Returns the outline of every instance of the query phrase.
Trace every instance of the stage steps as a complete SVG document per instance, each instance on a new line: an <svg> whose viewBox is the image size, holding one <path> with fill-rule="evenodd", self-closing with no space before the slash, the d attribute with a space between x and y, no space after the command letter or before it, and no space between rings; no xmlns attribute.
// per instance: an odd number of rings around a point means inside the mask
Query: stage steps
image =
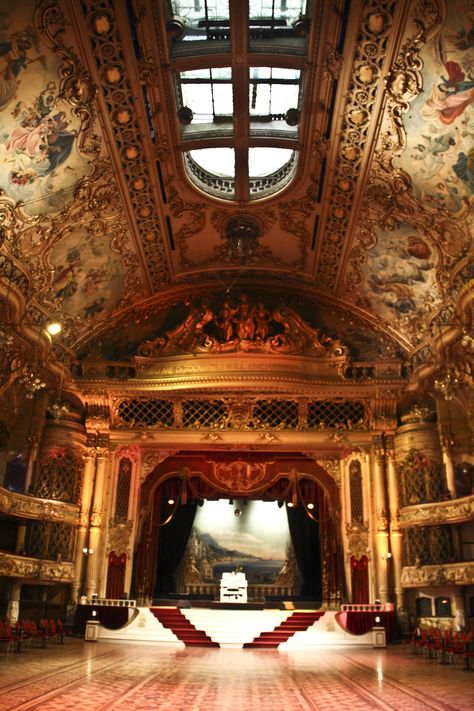
<svg viewBox="0 0 474 711"><path fill-rule="evenodd" d="M208 634L195 626L182 612L179 608L165 608L155 607L149 609L153 614L164 627L171 629L174 634L187 646L212 647L217 647L220 645L211 639Z"/></svg>
<svg viewBox="0 0 474 711"><path fill-rule="evenodd" d="M262 632L250 642L243 644L244 648L277 648L281 644L285 643L291 637L298 632L304 632L312 625L324 615L324 611L295 611L285 620L271 631Z"/></svg>
<svg viewBox="0 0 474 711"><path fill-rule="evenodd" d="M298 631L285 642L278 646L280 651L296 649L322 647L343 646L373 646L373 635L372 631L362 635L354 635L348 632L339 625L336 616L339 613L335 611L326 611L325 615L316 620L306 631Z"/></svg>
<svg viewBox="0 0 474 711"><path fill-rule="evenodd" d="M148 607L136 608L137 613L126 625L119 629L113 630L100 626L99 637L100 640L148 643L158 643L183 648L184 644L171 630L162 625Z"/></svg>
<svg viewBox="0 0 474 711"><path fill-rule="evenodd" d="M262 632L269 632L290 617L291 611L283 610L265 609L261 610L237 609L188 608L181 611L193 625L201 629L205 629L209 636L222 647L236 647L240 648L245 644L250 642Z"/></svg>
<svg viewBox="0 0 474 711"><path fill-rule="evenodd" d="M244 644L251 642L262 633L272 631L292 616L293 610L276 610L272 609L250 610L243 607L239 609L214 609L199 607L181 609L182 625L184 618L198 630L202 630L215 644L221 647L242 648ZM335 611L326 611L323 615L305 630L293 630L293 635L278 644L278 651L288 651L309 648L353 646L373 646L373 635L371 631L363 635L353 635L346 631L338 624ZM185 643L170 629L161 624L149 608L139 607L136 616L125 626L117 630L108 630L99 625L99 641L118 641L163 644L183 648ZM162 606L159 611L166 610L179 611L176 606L170 607Z"/></svg>

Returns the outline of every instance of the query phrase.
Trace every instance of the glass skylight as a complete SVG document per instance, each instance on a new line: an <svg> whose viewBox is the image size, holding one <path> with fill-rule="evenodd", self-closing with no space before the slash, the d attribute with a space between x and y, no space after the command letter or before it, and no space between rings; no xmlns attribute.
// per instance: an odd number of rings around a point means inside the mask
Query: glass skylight
<svg viewBox="0 0 474 711"><path fill-rule="evenodd" d="M193 160L203 169L213 175L218 177L233 178L235 175L235 153L234 149L221 147L192 150L189 153Z"/></svg>
<svg viewBox="0 0 474 711"><path fill-rule="evenodd" d="M175 18L172 56L179 67L175 84L181 145L187 174L199 189L219 198L243 202L268 197L287 185L296 172L299 133L302 75L305 59L306 38L293 21L306 22L301 17L306 7L306 0L249 0L249 52L242 51L239 33L244 32L241 0L179 0L171 4L175 13L184 19L184 35L181 22ZM259 66L261 62L268 62L267 54L274 57L285 55L284 66ZM180 40L204 40L190 43Z"/></svg>
<svg viewBox="0 0 474 711"><path fill-rule="evenodd" d="M249 0L249 16L251 19L260 18L266 18L279 19L288 18L293 19L304 12L306 4L306 0Z"/></svg>
<svg viewBox="0 0 474 711"><path fill-rule="evenodd" d="M276 172L286 164L290 159L293 153L292 149L286 149L267 147L251 147L249 150L249 176L253 178L257 177L268 176Z"/></svg>
<svg viewBox="0 0 474 711"><path fill-rule="evenodd" d="M194 116L193 121L199 123L212 123L219 116L233 116L233 92L231 72L230 66L225 68L199 69L182 72L179 77L179 86L181 91L182 105L191 108Z"/></svg>
<svg viewBox="0 0 474 711"><path fill-rule="evenodd" d="M290 108L297 107L298 103L300 79L300 70L271 67L249 67L249 108L250 116L268 116L276 114L284 114Z"/></svg>

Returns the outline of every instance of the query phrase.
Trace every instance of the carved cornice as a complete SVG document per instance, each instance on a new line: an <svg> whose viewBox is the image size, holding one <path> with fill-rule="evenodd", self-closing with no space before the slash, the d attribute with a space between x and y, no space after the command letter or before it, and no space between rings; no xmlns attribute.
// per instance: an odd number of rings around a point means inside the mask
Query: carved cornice
<svg viewBox="0 0 474 711"><path fill-rule="evenodd" d="M29 519L37 519L49 521L59 521L70 524L75 524L79 522L79 507L74 505L56 501L36 498L28 495L12 492L4 488L0 488L0 510L2 513Z"/></svg>
<svg viewBox="0 0 474 711"><path fill-rule="evenodd" d="M3 576L46 582L54 582L71 583L74 579L74 563L59 563L52 561L40 560L2 552L0 550L0 569Z"/></svg>
<svg viewBox="0 0 474 711"><path fill-rule="evenodd" d="M474 561L463 562L440 565L419 566L421 567L410 566L402 568L401 577L401 581L402 587L426 587L452 585L471 585L474 578Z"/></svg>
<svg viewBox="0 0 474 711"><path fill-rule="evenodd" d="M424 525L458 523L474 519L474 494L460 499L404 507L400 511L400 527L405 528Z"/></svg>

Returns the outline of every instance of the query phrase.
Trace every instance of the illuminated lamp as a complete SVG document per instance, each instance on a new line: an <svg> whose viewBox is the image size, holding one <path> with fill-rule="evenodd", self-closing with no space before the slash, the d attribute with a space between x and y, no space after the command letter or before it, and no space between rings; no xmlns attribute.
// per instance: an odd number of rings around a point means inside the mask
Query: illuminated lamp
<svg viewBox="0 0 474 711"><path fill-rule="evenodd" d="M52 336L59 334L61 332L62 328L61 324L58 322L50 322L46 327L46 331Z"/></svg>
<svg viewBox="0 0 474 711"><path fill-rule="evenodd" d="M170 498L169 500L168 498L168 503L169 505L173 505L175 502L176 501L172 498Z"/></svg>

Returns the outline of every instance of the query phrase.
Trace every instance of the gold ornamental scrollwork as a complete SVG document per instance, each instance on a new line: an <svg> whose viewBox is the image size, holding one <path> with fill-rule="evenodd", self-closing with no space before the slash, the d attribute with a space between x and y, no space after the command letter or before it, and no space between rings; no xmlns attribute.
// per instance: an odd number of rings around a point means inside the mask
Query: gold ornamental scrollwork
<svg viewBox="0 0 474 711"><path fill-rule="evenodd" d="M366 524L360 527L354 527L348 524L346 528L347 544L347 560L350 560L351 556L354 556L359 561L364 554L370 559L369 540L368 525Z"/></svg>
<svg viewBox="0 0 474 711"><path fill-rule="evenodd" d="M142 466L140 478L141 482L160 464L168 458L176 454L176 450L158 450L143 452L142 459Z"/></svg>
<svg viewBox="0 0 474 711"><path fill-rule="evenodd" d="M79 59L64 42L65 29L68 23L57 3L52 0L42 0L37 9L36 23L46 43L62 60L59 70L60 80L61 78L58 97L71 105L72 111L80 120L81 124L78 147L81 152L90 156L97 156L101 147L98 137L90 132L95 116L95 106L96 88L89 73L85 69Z"/></svg>
<svg viewBox="0 0 474 711"><path fill-rule="evenodd" d="M335 458L330 458L322 459L318 458L320 453L313 453L315 454L308 453L307 457L308 456L312 458L314 462L323 468L331 477L336 483L339 487L341 484L341 463L339 459Z"/></svg>
<svg viewBox="0 0 474 711"><path fill-rule="evenodd" d="M257 487L259 483L265 480L268 463L252 463L240 460L228 463L213 463L213 476L216 482L225 489L232 491L249 491Z"/></svg>
<svg viewBox="0 0 474 711"><path fill-rule="evenodd" d="M132 521L118 522L111 520L109 524L108 537L108 543L107 547L109 552L114 551L117 553L127 552L128 553L130 549L130 541L133 525Z"/></svg>

